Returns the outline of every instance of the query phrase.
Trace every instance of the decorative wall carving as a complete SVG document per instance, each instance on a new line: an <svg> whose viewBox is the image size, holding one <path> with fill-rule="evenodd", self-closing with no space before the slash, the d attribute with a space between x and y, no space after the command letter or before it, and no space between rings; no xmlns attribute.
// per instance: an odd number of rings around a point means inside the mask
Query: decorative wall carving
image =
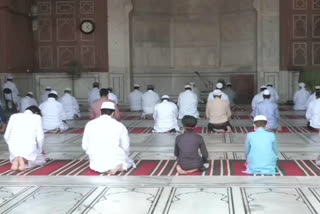
<svg viewBox="0 0 320 214"><path fill-rule="evenodd" d="M75 41L76 39L76 20L74 19L57 19L56 22L57 41Z"/></svg>
<svg viewBox="0 0 320 214"><path fill-rule="evenodd" d="M45 69L52 68L53 66L53 56L52 47L50 46L40 46L39 49L39 66L41 69Z"/></svg>
<svg viewBox="0 0 320 214"><path fill-rule="evenodd" d="M313 0L312 8L315 10L319 10L320 8L320 0Z"/></svg>
<svg viewBox="0 0 320 214"><path fill-rule="evenodd" d="M39 41L43 42L47 42L52 41L52 20L50 19L39 19L39 27L38 31Z"/></svg>
<svg viewBox="0 0 320 214"><path fill-rule="evenodd" d="M313 65L320 65L320 42L316 42L312 43L312 51L313 55L312 62Z"/></svg>
<svg viewBox="0 0 320 214"><path fill-rule="evenodd" d="M76 47L68 46L59 46L61 47L57 47L57 60L58 68L66 68L71 65L71 63L75 61L76 57Z"/></svg>
<svg viewBox="0 0 320 214"><path fill-rule="evenodd" d="M305 66L307 63L307 43L302 42L300 43L294 43L293 46L293 65L298 66Z"/></svg>
<svg viewBox="0 0 320 214"><path fill-rule="evenodd" d="M38 11L40 15L51 15L52 6L51 1L39 1L38 4Z"/></svg>
<svg viewBox="0 0 320 214"><path fill-rule="evenodd" d="M306 38L307 36L307 15L294 15L293 18L293 32L294 38Z"/></svg>
<svg viewBox="0 0 320 214"><path fill-rule="evenodd" d="M75 10L75 2L71 1L57 1L56 4L56 14L74 14Z"/></svg>
<svg viewBox="0 0 320 214"><path fill-rule="evenodd" d="M94 68L96 64L95 61L95 46L84 46L82 47L81 48L81 60L84 67L89 68Z"/></svg>
<svg viewBox="0 0 320 214"><path fill-rule="evenodd" d="M80 1L80 13L83 14L90 14L94 13L94 1Z"/></svg>

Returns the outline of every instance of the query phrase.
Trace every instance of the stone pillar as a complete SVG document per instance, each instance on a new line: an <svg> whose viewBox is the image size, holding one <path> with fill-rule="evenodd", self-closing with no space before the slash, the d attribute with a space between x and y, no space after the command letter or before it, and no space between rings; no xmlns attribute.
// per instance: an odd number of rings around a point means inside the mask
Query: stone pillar
<svg viewBox="0 0 320 214"><path fill-rule="evenodd" d="M127 102L127 97L129 93L131 87L130 74L130 36L129 25L130 21L129 16L132 9L133 8L131 0L108 0L108 37L109 59L109 85L114 88L115 93L119 96L120 103Z"/></svg>

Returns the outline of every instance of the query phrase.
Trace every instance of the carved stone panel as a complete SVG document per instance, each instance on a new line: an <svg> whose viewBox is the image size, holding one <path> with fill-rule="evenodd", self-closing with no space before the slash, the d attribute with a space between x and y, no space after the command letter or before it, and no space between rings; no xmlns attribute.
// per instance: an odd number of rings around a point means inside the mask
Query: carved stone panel
<svg viewBox="0 0 320 214"><path fill-rule="evenodd" d="M40 46L39 49L39 67L43 69L49 69L53 67L53 51L51 46Z"/></svg>
<svg viewBox="0 0 320 214"><path fill-rule="evenodd" d="M80 1L80 13L83 14L93 14L94 12L94 1Z"/></svg>
<svg viewBox="0 0 320 214"><path fill-rule="evenodd" d="M72 1L57 1L56 4L56 14L74 14L75 10L75 3Z"/></svg>
<svg viewBox="0 0 320 214"><path fill-rule="evenodd" d="M56 27L57 37L57 41L75 41L76 39L76 23L75 19L57 19Z"/></svg>
<svg viewBox="0 0 320 214"><path fill-rule="evenodd" d="M93 46L85 46L81 47L81 53L82 65L87 68L94 68L96 64L95 61L95 47Z"/></svg>
<svg viewBox="0 0 320 214"><path fill-rule="evenodd" d="M41 42L47 42L52 40L52 20L50 19L39 19L39 30L38 28L39 40Z"/></svg>
<svg viewBox="0 0 320 214"><path fill-rule="evenodd" d="M293 43L293 65L298 66L303 66L307 65L307 43L303 42L295 42L297 43Z"/></svg>
<svg viewBox="0 0 320 214"><path fill-rule="evenodd" d="M59 68L65 68L71 65L72 62L75 61L76 57L76 47L68 46L59 46L61 47L57 47L57 63Z"/></svg>
<svg viewBox="0 0 320 214"><path fill-rule="evenodd" d="M293 18L293 32L294 38L306 38L307 36L307 15L294 15Z"/></svg>
<svg viewBox="0 0 320 214"><path fill-rule="evenodd" d="M320 65L320 42L316 42L312 43L312 64L315 65Z"/></svg>
<svg viewBox="0 0 320 214"><path fill-rule="evenodd" d="M38 4L38 11L39 15L51 15L52 6L51 5L51 1L39 1Z"/></svg>

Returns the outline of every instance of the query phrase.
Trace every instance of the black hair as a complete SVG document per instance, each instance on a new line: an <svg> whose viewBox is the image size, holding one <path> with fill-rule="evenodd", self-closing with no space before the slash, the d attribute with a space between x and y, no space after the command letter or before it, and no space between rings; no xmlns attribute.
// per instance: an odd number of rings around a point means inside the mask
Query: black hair
<svg viewBox="0 0 320 214"><path fill-rule="evenodd" d="M114 90L110 87L107 88L108 92L112 92Z"/></svg>
<svg viewBox="0 0 320 214"><path fill-rule="evenodd" d="M266 99L270 99L271 95L263 95L263 98Z"/></svg>
<svg viewBox="0 0 320 214"><path fill-rule="evenodd" d="M320 90L318 90L317 92L316 90L316 95L317 99L320 98Z"/></svg>
<svg viewBox="0 0 320 214"><path fill-rule="evenodd" d="M50 93L48 94L48 98L53 98L57 99L58 97L56 94Z"/></svg>
<svg viewBox="0 0 320 214"><path fill-rule="evenodd" d="M99 87L99 83L98 82L94 82L93 85L93 87Z"/></svg>
<svg viewBox="0 0 320 214"><path fill-rule="evenodd" d="M184 89L186 90L190 90L191 92L192 88L191 87L187 87L187 88Z"/></svg>
<svg viewBox="0 0 320 214"><path fill-rule="evenodd" d="M49 92L53 89L47 88L46 88L45 91L49 91Z"/></svg>
<svg viewBox="0 0 320 214"><path fill-rule="evenodd" d="M34 106L28 106L30 107L26 108L26 110L30 110L33 114L37 114L41 116L42 116L41 110L36 106L32 105Z"/></svg>
<svg viewBox="0 0 320 214"><path fill-rule="evenodd" d="M265 128L267 124L267 121L263 120L258 120L260 121L255 121L254 123L257 128L261 127Z"/></svg>
<svg viewBox="0 0 320 214"><path fill-rule="evenodd" d="M140 87L139 86L135 86L134 89L140 89Z"/></svg>
<svg viewBox="0 0 320 214"><path fill-rule="evenodd" d="M112 109L101 109L101 115L109 115L109 116L116 110Z"/></svg>
<svg viewBox="0 0 320 214"><path fill-rule="evenodd" d="M268 88L263 87L265 88L260 88L260 90L261 92L267 89Z"/></svg>
<svg viewBox="0 0 320 214"><path fill-rule="evenodd" d="M190 115L187 115L182 118L182 123L184 127L195 127L197 124L197 119L194 117Z"/></svg>
<svg viewBox="0 0 320 214"><path fill-rule="evenodd" d="M106 96L107 96L109 92L106 88L102 88L101 90L100 88L100 95L101 97Z"/></svg>

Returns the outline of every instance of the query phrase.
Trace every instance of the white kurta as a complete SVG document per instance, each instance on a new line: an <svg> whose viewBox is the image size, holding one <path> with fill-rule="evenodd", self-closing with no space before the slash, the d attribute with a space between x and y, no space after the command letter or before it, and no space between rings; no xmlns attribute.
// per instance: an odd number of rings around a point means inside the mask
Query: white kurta
<svg viewBox="0 0 320 214"><path fill-rule="evenodd" d="M38 106L38 105L37 101L33 98L28 96L25 96L25 97L21 99L20 104L20 112L24 112L28 107L33 106Z"/></svg>
<svg viewBox="0 0 320 214"><path fill-rule="evenodd" d="M15 84L16 83L10 82L12 81L8 81L3 85L3 89L7 88L11 89L12 92L12 99L11 96L10 94L6 94L5 97L6 100L10 100L14 99L13 100L14 103L18 103L18 96L19 92Z"/></svg>
<svg viewBox="0 0 320 214"><path fill-rule="evenodd" d="M186 115L190 115L196 117L194 118L199 118L199 113L197 108L198 106L198 100L197 95L193 92L189 90L187 90L179 94L178 101L179 113L179 117L177 118L181 119Z"/></svg>
<svg viewBox="0 0 320 214"><path fill-rule="evenodd" d="M51 93L49 91L45 91L41 96L41 103L47 101L49 93Z"/></svg>
<svg viewBox="0 0 320 214"><path fill-rule="evenodd" d="M201 101L200 92L200 90L195 86L190 87L192 88L192 92L193 92L197 95L198 101L199 103Z"/></svg>
<svg viewBox="0 0 320 214"><path fill-rule="evenodd" d="M66 114L66 120L70 120L74 119L74 115L78 115L76 116L80 117L80 114L79 105L76 99L71 94L67 93L66 93L60 98L59 102L63 105L64 110Z"/></svg>
<svg viewBox="0 0 320 214"><path fill-rule="evenodd" d="M22 157L30 161L29 166L38 165L45 163L45 159L42 154L42 150L44 139L44 133L43 133L41 117L39 115L33 114L29 109L23 113L14 114L10 117L6 131L4 137L9 147L10 157L11 162L17 157ZM35 160L38 163L34 164Z"/></svg>
<svg viewBox="0 0 320 214"><path fill-rule="evenodd" d="M316 100L316 96L315 91L314 93L310 95L306 103L305 104L305 108L308 109L309 105L312 101Z"/></svg>
<svg viewBox="0 0 320 214"><path fill-rule="evenodd" d="M45 132L47 131L54 130L58 128L62 131L64 131L68 129L67 123L66 125L62 120L66 120L66 114L63 107L61 103L57 101L53 98L48 98L48 100L41 104L39 107L41 111L43 116L42 119L43 124L43 128Z"/></svg>
<svg viewBox="0 0 320 214"><path fill-rule="evenodd" d="M258 92L260 93L256 94L252 100L251 107L252 105L252 109L254 112L256 105L257 107L257 104L263 101L264 101L263 94L263 92Z"/></svg>
<svg viewBox="0 0 320 214"><path fill-rule="evenodd" d="M311 102L308 107L306 114L306 119L310 122L310 126L317 129L320 129L320 98Z"/></svg>
<svg viewBox="0 0 320 214"><path fill-rule="evenodd" d="M112 100L113 101L117 104L118 104L118 99L116 95L114 93L110 92L108 94L108 99Z"/></svg>
<svg viewBox="0 0 320 214"><path fill-rule="evenodd" d="M271 97L270 100L275 103L277 103L279 99L279 96L277 90L275 88L268 86L267 88L270 92L271 93Z"/></svg>
<svg viewBox="0 0 320 214"><path fill-rule="evenodd" d="M305 89L306 88L302 88L296 92L293 99L294 103L294 105L293 109L296 110L306 110L306 104L308 100L308 99L310 96L310 92Z"/></svg>
<svg viewBox="0 0 320 214"><path fill-rule="evenodd" d="M231 104L233 105L235 102L236 95L235 91L231 88L227 87L223 92L228 96L230 103Z"/></svg>
<svg viewBox="0 0 320 214"><path fill-rule="evenodd" d="M128 97L130 106L130 110L133 111L141 111L142 109L142 98L143 94L140 90L136 89L134 90L130 93Z"/></svg>
<svg viewBox="0 0 320 214"><path fill-rule="evenodd" d="M154 110L153 117L155 121L154 130L157 132L167 132L173 129L174 129L179 132L178 119L177 121L178 114L178 110L177 106L173 103L166 100L164 100L164 101L156 105Z"/></svg>
<svg viewBox="0 0 320 214"><path fill-rule="evenodd" d="M143 94L142 99L142 103L143 113L146 114L153 114L155 105L159 103L160 102L160 98L158 94L152 90L149 90Z"/></svg>
<svg viewBox="0 0 320 214"><path fill-rule="evenodd" d="M229 99L227 94L226 94L222 91L221 90L222 94L221 99L228 102L229 103L230 103ZM207 102L214 100L213 96L213 92L210 92L207 99Z"/></svg>
<svg viewBox="0 0 320 214"><path fill-rule="evenodd" d="M125 171L132 166L135 167L134 163L129 157L129 150L130 144L129 139L128 132L125 126L121 123L107 115L103 115L87 123L85 127L84 133L82 141L82 147L89 157L90 163L90 168L95 171L100 172L105 172L109 170L113 169L122 164Z"/></svg>
<svg viewBox="0 0 320 214"><path fill-rule="evenodd" d="M95 88L91 89L88 93L88 101L90 108L91 108L94 102L100 99L100 89L98 88Z"/></svg>

